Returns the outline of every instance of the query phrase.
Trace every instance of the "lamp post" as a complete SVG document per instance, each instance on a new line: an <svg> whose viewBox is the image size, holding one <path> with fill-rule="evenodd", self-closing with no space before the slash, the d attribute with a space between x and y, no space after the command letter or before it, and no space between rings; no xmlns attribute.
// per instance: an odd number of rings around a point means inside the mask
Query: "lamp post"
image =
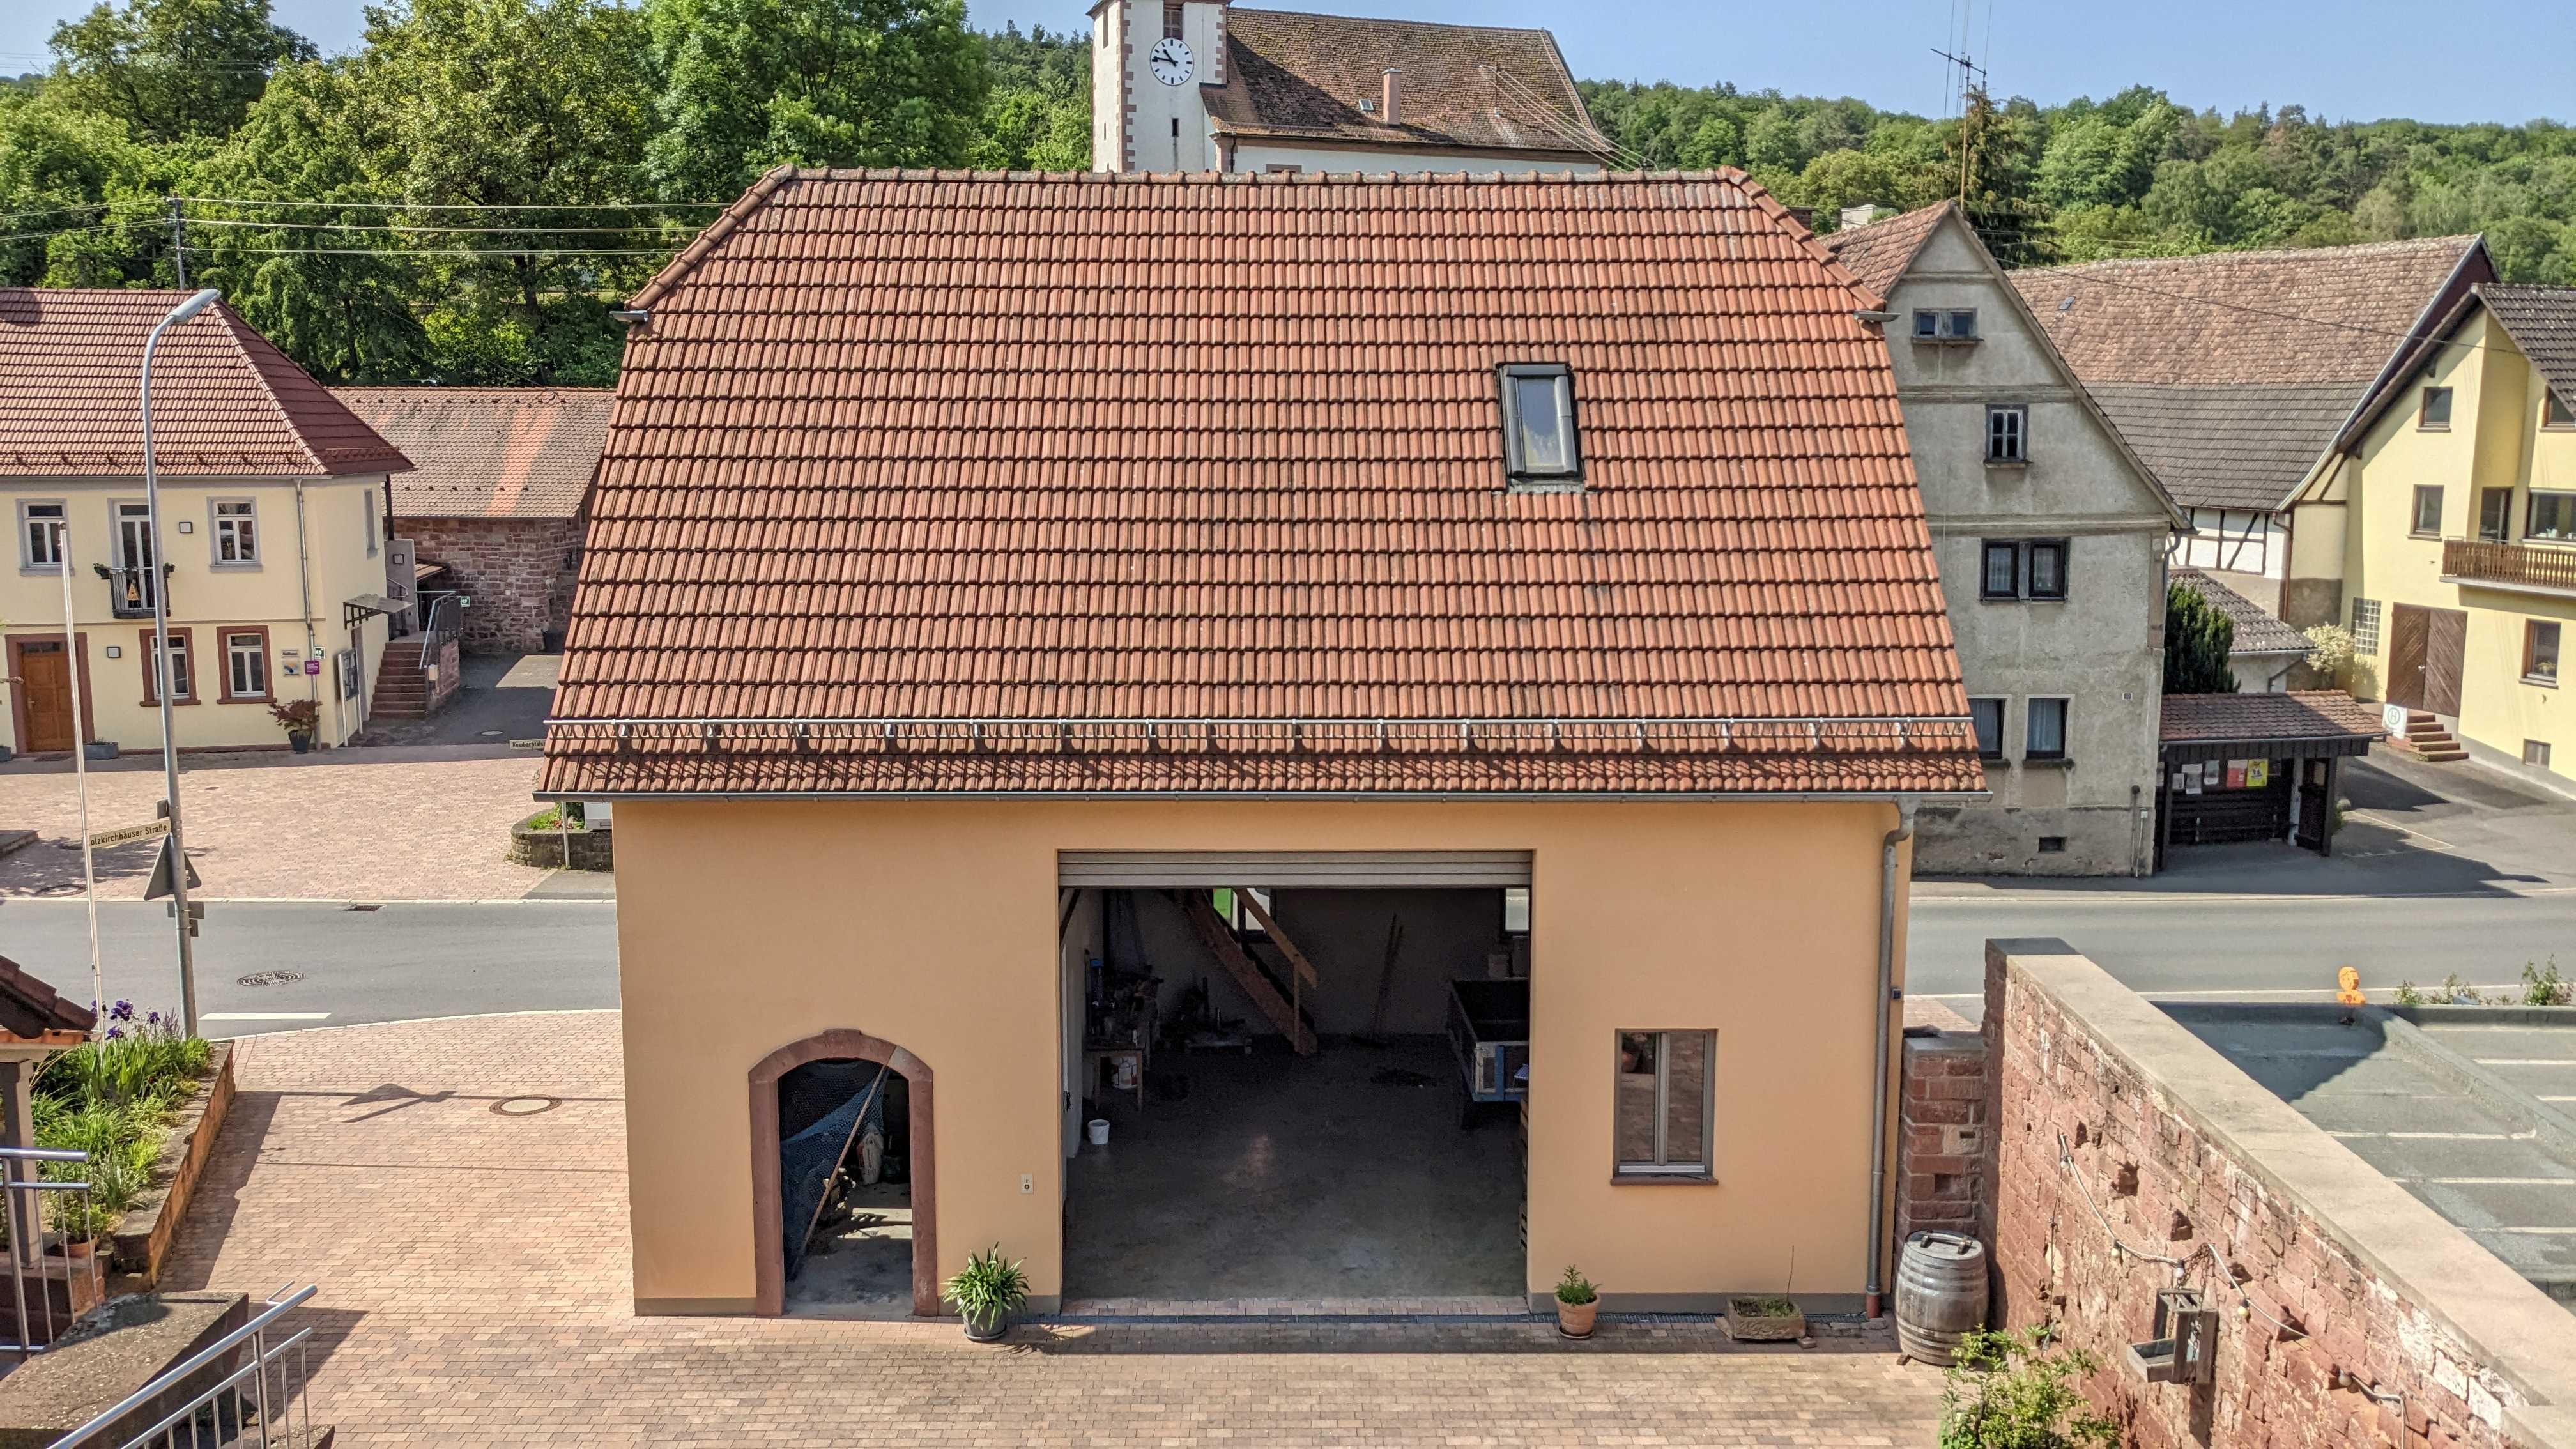
<svg viewBox="0 0 2576 1449"><path fill-rule="evenodd" d="M169 829L166 845L170 855L183 1026L187 1035L196 1036L199 1024L174 728L166 591L152 427L152 367L160 340L168 330L189 320L220 299L220 291L211 288L198 291L172 308L152 329L144 349L141 372L141 439L147 501L148 559L144 561L150 585L154 619L154 668L162 736Z"/></svg>

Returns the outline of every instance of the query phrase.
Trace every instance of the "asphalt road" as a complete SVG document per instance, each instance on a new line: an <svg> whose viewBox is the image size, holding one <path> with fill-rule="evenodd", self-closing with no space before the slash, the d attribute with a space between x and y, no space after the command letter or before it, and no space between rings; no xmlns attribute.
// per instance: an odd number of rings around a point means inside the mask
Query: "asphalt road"
<svg viewBox="0 0 2576 1449"><path fill-rule="evenodd" d="M2399 898L2225 896L2064 890L1945 898L1930 893L1912 903L1911 989L1974 1015L1982 980L1983 942L1990 936L2061 936L2143 992L2217 996L2330 995L2337 966L2354 964L2375 993L2408 978L2427 985L2455 972L2481 986L2515 983L2523 963L2558 955L2561 970L2576 977L2576 889ZM200 1008L210 1035L463 1014L614 1007L618 1003L614 907L605 901L530 901L502 903L386 904L369 911L334 903L212 904L199 944ZM101 907L108 996L171 1009L178 1001L170 922L161 903L108 903ZM75 998L88 998L86 928L77 901L10 900L0 904L0 950ZM302 978L265 985L240 984L260 972L295 972Z"/></svg>

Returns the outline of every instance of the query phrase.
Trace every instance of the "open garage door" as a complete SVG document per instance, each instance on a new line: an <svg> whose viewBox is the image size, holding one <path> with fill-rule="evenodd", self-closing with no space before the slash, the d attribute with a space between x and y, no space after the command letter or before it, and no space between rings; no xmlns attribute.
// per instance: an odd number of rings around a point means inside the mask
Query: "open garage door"
<svg viewBox="0 0 2576 1449"><path fill-rule="evenodd" d="M1196 852L1070 851L1060 853L1060 885L1118 889L1218 888L1255 885L1267 888L1408 889L1431 888L1468 889L1526 887L1531 883L1532 855L1526 851L1372 852Z"/></svg>

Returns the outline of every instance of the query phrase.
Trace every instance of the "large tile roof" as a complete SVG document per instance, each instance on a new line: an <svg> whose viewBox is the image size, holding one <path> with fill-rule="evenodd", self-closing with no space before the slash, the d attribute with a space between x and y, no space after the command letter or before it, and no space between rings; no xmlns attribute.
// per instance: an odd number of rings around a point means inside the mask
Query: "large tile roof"
<svg viewBox="0 0 2576 1449"><path fill-rule="evenodd" d="M2358 701L2340 690L2185 695L2167 694L2162 698L2160 740L2163 744L2211 744L2383 738L2387 735L2379 707Z"/></svg>
<svg viewBox="0 0 2576 1449"><path fill-rule="evenodd" d="M544 387L345 387L332 390L343 404L413 460L417 470L392 482L392 506L396 517L566 519L578 517L604 443L614 399L611 389Z"/></svg>
<svg viewBox="0 0 2576 1449"><path fill-rule="evenodd" d="M142 471L138 392L143 349L153 325L190 293L170 290L0 288L0 476L128 476ZM222 302L165 335L154 365L154 445L158 467L170 473L271 476L334 476L402 471L411 466L401 454Z"/></svg>
<svg viewBox="0 0 2576 1449"><path fill-rule="evenodd" d="M2179 501L2195 508L2278 509L2400 351L2441 310L2445 286L2460 274L2484 275L2484 250L2474 235L2351 246L2118 260L2013 272L2010 277L2070 366Z"/></svg>
<svg viewBox="0 0 2576 1449"><path fill-rule="evenodd" d="M2489 283L2478 287L2477 293L2552 391L2572 408L2576 408L2576 288Z"/></svg>
<svg viewBox="0 0 2576 1449"><path fill-rule="evenodd" d="M1664 792L1979 789L1969 731L1964 695L1883 342L1852 315L1862 296L1775 201L1736 172L1626 179L1020 176L777 171L642 292L596 490L556 715L543 775L548 793L693 791ZM1589 488L1579 494L1505 492L1495 366L1560 359L1574 368Z"/></svg>
<svg viewBox="0 0 2576 1449"><path fill-rule="evenodd" d="M2169 574L2170 582L2190 589L2229 618L2235 627L2230 654L2311 654L2315 647L2306 636L2257 604L2199 569L2175 568Z"/></svg>
<svg viewBox="0 0 2576 1449"><path fill-rule="evenodd" d="M1822 236L1821 241L1863 284L1884 298L1889 294L1933 232L1956 203L1946 201Z"/></svg>
<svg viewBox="0 0 2576 1449"><path fill-rule="evenodd" d="M1436 150L1569 152L1597 156L1612 149L1598 133L1553 38L1547 31L1227 8L1225 21L1228 57L1225 85L1205 89L1217 131L1244 137ZM1360 100L1377 101L1386 69L1401 70L1400 126L1358 109Z"/></svg>

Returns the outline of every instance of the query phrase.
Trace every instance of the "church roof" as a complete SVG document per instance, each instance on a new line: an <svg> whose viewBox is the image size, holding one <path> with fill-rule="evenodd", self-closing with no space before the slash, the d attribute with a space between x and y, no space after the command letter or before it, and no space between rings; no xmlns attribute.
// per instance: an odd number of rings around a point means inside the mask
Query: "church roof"
<svg viewBox="0 0 2576 1449"><path fill-rule="evenodd" d="M1224 85L1204 88L1208 109L1218 134L1242 138L1376 149L1559 154L1600 161L1615 149L1596 128L1552 35L1544 30L1439 24L1228 7L1226 14L1227 61ZM1376 109L1387 69L1400 70L1400 105L1395 125Z"/></svg>

